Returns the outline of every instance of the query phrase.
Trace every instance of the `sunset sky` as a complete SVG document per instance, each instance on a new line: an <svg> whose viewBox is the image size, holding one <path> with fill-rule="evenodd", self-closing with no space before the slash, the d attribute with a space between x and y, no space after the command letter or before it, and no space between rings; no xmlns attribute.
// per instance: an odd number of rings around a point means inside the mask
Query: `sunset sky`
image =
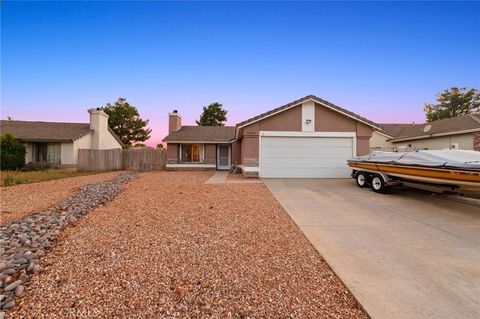
<svg viewBox="0 0 480 319"><path fill-rule="evenodd" d="M227 2L164 3L154 2L17 2L3 1L1 7L1 117L10 116L14 119L72 122L88 122L87 108L100 107L122 96L137 107L143 117L149 119L152 136L148 144L155 145L165 136L168 124L167 113L176 108L182 116L184 124L194 124L204 105L218 101L228 110L228 124L233 125L241 121L309 94L313 94L377 122L420 122L424 120L423 103L434 101L437 93L452 86L480 87L480 3L463 2L336 2L297 3L289 2Z"/></svg>

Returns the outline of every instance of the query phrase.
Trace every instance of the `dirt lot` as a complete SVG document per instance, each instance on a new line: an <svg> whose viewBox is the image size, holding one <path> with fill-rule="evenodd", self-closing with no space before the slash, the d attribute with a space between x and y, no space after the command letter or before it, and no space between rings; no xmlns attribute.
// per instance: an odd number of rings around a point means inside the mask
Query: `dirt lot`
<svg viewBox="0 0 480 319"><path fill-rule="evenodd" d="M29 184L24 184L13 186L0 188L0 225L21 217L35 211L49 208L60 202L76 191L79 187L88 183L93 183L105 180L110 179L120 173L118 172L110 172L91 175L81 176Z"/></svg>
<svg viewBox="0 0 480 319"><path fill-rule="evenodd" d="M90 213L76 225L63 233L57 245L40 263L47 266L29 282L16 307L9 312L9 317L77 318L131 318L196 317L237 318L256 317L337 318L367 318L356 301L283 210L263 184L236 184L206 185L202 183L212 174L205 172L158 172L143 174L141 178L130 183L122 194L110 203Z"/></svg>

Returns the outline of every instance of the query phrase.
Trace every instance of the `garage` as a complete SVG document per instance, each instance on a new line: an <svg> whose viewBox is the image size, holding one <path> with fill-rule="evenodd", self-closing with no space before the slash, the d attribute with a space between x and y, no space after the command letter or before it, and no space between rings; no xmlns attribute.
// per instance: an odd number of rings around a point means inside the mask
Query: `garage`
<svg viewBox="0 0 480 319"><path fill-rule="evenodd" d="M261 132L259 145L260 151L259 172L261 178L348 178L351 172L347 165L347 160L356 154L355 146L356 142L355 133L351 132Z"/></svg>

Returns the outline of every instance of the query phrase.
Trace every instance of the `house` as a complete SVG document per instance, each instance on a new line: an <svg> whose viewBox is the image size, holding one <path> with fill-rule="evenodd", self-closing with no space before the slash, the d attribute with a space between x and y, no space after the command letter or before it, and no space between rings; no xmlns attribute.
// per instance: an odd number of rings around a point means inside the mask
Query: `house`
<svg viewBox="0 0 480 319"><path fill-rule="evenodd" d="M473 150L480 151L480 116L471 114L420 124L379 124L382 130L374 132L370 144L371 150L390 150L397 151L421 149L454 149Z"/></svg>
<svg viewBox="0 0 480 319"><path fill-rule="evenodd" d="M169 134L163 140L167 145L167 169L206 169L229 170L233 167L238 168L246 176L298 178L331 178L348 177L350 173L345 161L353 156L367 154L370 148L369 141L374 130L380 129L376 124L358 115L315 96L310 95L285 105L281 106L232 126L216 127L182 126L180 116L176 110L169 114Z"/></svg>
<svg viewBox="0 0 480 319"><path fill-rule="evenodd" d="M99 109L90 109L90 123L71 123L49 122L29 121L1 120L1 134L9 133L26 145L26 163L35 162L48 162L68 167L76 166L78 158L78 149L118 149L123 147L123 143L108 126L108 115Z"/></svg>

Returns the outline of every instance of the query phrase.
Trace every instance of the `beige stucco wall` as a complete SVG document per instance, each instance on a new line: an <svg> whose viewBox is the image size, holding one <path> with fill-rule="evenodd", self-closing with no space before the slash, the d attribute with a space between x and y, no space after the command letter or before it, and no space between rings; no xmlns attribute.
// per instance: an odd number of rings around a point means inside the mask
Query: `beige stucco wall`
<svg viewBox="0 0 480 319"><path fill-rule="evenodd" d="M72 142L68 143L61 143L61 165L76 165L78 161L78 148L75 152L74 149L74 144L75 143Z"/></svg>
<svg viewBox="0 0 480 319"><path fill-rule="evenodd" d="M74 159L74 164L77 164L78 160L78 149L90 149L91 147L91 134L88 134L78 139L73 142L72 156ZM62 162L63 160L63 148L62 150Z"/></svg>
<svg viewBox="0 0 480 319"><path fill-rule="evenodd" d="M377 149L378 150L388 151L393 150L394 145L393 144L393 143L387 141L388 137L382 135L375 131L370 139L370 149L373 150Z"/></svg>
<svg viewBox="0 0 480 319"><path fill-rule="evenodd" d="M89 134L91 141L91 149L115 149L122 148L122 146L114 136L113 136L108 127L108 115L100 110L92 109L89 110L90 116L90 127L93 131L93 133Z"/></svg>
<svg viewBox="0 0 480 319"><path fill-rule="evenodd" d="M107 130L106 132L102 132L101 136L100 149L120 149L123 147L122 146L118 141L107 128Z"/></svg>
<svg viewBox="0 0 480 319"><path fill-rule="evenodd" d="M452 144L457 143L459 144L459 149L468 150L474 150L474 145L473 141L474 137L474 133L469 133L467 134L463 134L447 136L438 137L434 137L426 139L406 141L402 142L396 142L393 144L397 147L405 146L406 148L420 149L438 150L445 149L449 149Z"/></svg>

